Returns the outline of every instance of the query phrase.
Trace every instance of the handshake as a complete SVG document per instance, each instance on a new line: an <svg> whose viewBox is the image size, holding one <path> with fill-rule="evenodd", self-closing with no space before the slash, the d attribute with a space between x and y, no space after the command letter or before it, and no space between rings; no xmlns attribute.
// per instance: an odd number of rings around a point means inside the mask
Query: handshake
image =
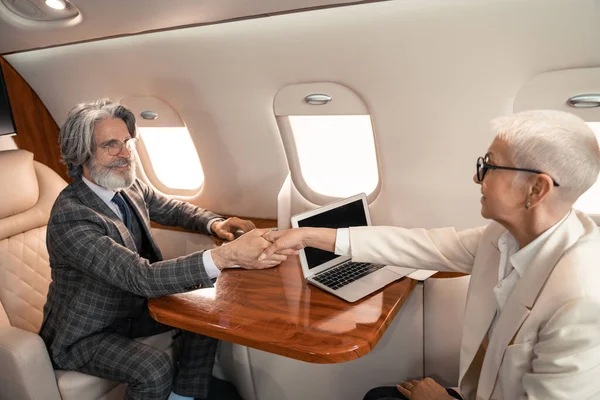
<svg viewBox="0 0 600 400"><path fill-rule="evenodd" d="M216 221L211 226L211 230L214 235L224 240L231 241L212 250L211 255L216 266L221 270L235 266L239 266L245 269L264 269L276 266L287 259L287 256L298 254L294 248L279 249L270 252L269 256L262 256L269 246L272 246L275 239L280 236L281 232L276 232L269 229L256 229L254 224L250 221L241 219L236 217L232 217L224 221ZM235 239L234 232L242 231L246 233Z"/></svg>

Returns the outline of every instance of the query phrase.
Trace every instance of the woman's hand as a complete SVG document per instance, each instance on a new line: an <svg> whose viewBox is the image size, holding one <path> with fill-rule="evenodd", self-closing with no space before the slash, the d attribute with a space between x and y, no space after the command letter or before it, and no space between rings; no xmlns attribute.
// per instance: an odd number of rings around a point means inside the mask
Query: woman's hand
<svg viewBox="0 0 600 400"><path fill-rule="evenodd" d="M276 253L281 253L290 250L297 251L307 247L312 247L327 251L333 252L335 247L336 233L336 229L320 228L297 228L289 230L275 231L269 232L262 237L272 243L262 253L259 257L259 260L267 259Z"/></svg>
<svg viewBox="0 0 600 400"><path fill-rule="evenodd" d="M257 260L263 260L268 258L277 253L287 250L297 251L302 249L307 246L305 242L307 234L308 233L301 228L293 229L278 231L267 231L262 237L266 240L271 243L262 253Z"/></svg>
<svg viewBox="0 0 600 400"><path fill-rule="evenodd" d="M398 391L410 400L440 400L455 399L449 395L446 389L429 377L422 380L412 380L407 382L403 382L398 385L397 386Z"/></svg>

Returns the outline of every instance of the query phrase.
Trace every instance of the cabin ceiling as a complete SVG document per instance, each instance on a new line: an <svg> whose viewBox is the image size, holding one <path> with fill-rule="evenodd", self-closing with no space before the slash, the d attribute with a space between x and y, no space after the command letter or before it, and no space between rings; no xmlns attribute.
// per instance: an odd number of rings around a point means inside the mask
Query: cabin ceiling
<svg viewBox="0 0 600 400"><path fill-rule="evenodd" d="M308 10L316 8L371 2L367 1L332 0L126 0L69 0L70 4L80 11L81 17L69 22L65 19L61 21L38 21L48 16L59 16L60 12L53 11L46 6L43 0L0 0L0 54L16 52L95 39L109 36L126 35L189 25L208 24L237 19L268 16L281 13ZM31 18L24 18L14 13L10 8L24 11L30 14Z"/></svg>

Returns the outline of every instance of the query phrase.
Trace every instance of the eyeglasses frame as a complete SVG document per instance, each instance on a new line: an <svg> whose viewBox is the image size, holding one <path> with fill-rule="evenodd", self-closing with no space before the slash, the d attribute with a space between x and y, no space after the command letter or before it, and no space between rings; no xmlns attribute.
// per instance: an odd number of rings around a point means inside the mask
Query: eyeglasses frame
<svg viewBox="0 0 600 400"><path fill-rule="evenodd" d="M485 161L489 158L487 153L484 157L478 157L476 164L476 173L478 182L482 182L488 170L494 170L492 169L503 170L508 170L515 171L528 172L538 174L543 174L549 176L552 180L555 187L561 186L548 174L538 170L532 169L511 167L501 166L490 164ZM482 170L481 175L480 173L480 169Z"/></svg>
<svg viewBox="0 0 600 400"><path fill-rule="evenodd" d="M116 156L122 152L124 145L129 152L135 151L140 139L136 137L131 137L121 141L114 139L110 140L105 144L101 144L97 146L103 149L111 156ZM121 145L120 146L117 152L113 154L111 151L110 143L114 143L117 142Z"/></svg>

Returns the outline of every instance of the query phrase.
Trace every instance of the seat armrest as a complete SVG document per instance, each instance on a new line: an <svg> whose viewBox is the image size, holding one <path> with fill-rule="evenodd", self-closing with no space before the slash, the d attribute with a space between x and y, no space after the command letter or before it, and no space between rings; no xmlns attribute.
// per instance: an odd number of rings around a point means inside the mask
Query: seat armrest
<svg viewBox="0 0 600 400"><path fill-rule="evenodd" d="M54 372L45 344L39 335L14 327L0 328L0 363L2 370L0 377L0 386L1 390L0 397L8 399L31 400L61 400L57 386Z"/></svg>

